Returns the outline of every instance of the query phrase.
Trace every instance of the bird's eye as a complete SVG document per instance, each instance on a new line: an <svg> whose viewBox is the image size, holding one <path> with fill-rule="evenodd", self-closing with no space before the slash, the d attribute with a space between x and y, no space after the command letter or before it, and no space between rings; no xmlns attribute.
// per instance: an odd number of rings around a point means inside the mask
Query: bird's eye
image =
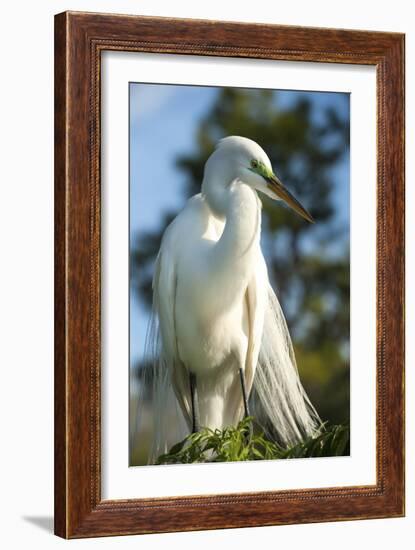
<svg viewBox="0 0 415 550"><path fill-rule="evenodd" d="M257 160L253 159L252 161L251 159L251 167L255 169L258 167L258 163Z"/></svg>

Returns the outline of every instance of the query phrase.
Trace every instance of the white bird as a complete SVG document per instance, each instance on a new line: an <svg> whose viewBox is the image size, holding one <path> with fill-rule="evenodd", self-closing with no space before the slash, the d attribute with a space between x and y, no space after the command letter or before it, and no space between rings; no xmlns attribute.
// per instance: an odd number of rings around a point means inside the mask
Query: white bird
<svg viewBox="0 0 415 550"><path fill-rule="evenodd" d="M311 216L282 184L273 171L269 158L257 143L244 137L233 136L221 139L205 166L201 192L191 198L165 231L156 263L153 284L153 318L147 344L153 349L154 427L152 462L169 447L168 434L172 429L171 402L174 397L185 420L188 431L197 431L202 427L222 429L236 424L253 410L284 444L294 444L317 431L321 423L300 382L289 332L277 298L270 285L265 261L260 246L261 220L261 203L257 192L285 202L306 220L313 221ZM179 435L170 435L170 443L177 442ZM252 392L256 398L247 402Z"/></svg>

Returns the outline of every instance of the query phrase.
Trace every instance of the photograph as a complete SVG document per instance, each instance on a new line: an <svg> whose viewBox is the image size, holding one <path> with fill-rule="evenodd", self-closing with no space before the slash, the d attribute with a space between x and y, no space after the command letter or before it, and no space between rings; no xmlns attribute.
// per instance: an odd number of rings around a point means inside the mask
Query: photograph
<svg viewBox="0 0 415 550"><path fill-rule="evenodd" d="M129 82L129 466L140 466L350 456L350 94L339 92L164 84Z"/></svg>

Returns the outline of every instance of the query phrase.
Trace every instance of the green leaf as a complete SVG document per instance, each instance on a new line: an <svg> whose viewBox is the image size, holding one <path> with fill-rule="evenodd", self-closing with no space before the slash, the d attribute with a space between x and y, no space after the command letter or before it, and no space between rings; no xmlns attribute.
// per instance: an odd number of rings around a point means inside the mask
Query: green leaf
<svg viewBox="0 0 415 550"><path fill-rule="evenodd" d="M321 457L348 455L350 435L348 425L323 425L320 431L315 437L307 438L291 448L282 448L275 442L267 438L262 431L254 432L254 419L250 417L243 420L235 427L227 427L221 431L204 428L196 434L191 434L183 440L172 446L169 452L159 457L156 463L161 464L214 462L229 462L251 460L261 460Z"/></svg>

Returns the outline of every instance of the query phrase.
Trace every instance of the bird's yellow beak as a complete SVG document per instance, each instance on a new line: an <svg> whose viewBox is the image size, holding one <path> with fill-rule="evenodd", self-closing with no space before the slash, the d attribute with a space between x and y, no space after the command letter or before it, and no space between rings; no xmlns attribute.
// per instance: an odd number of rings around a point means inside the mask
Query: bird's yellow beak
<svg viewBox="0 0 415 550"><path fill-rule="evenodd" d="M305 209L295 197L291 194L274 174L271 176L266 178L269 189L275 194L277 198L284 200L291 208L304 218L311 223L314 223L314 220L310 213Z"/></svg>

